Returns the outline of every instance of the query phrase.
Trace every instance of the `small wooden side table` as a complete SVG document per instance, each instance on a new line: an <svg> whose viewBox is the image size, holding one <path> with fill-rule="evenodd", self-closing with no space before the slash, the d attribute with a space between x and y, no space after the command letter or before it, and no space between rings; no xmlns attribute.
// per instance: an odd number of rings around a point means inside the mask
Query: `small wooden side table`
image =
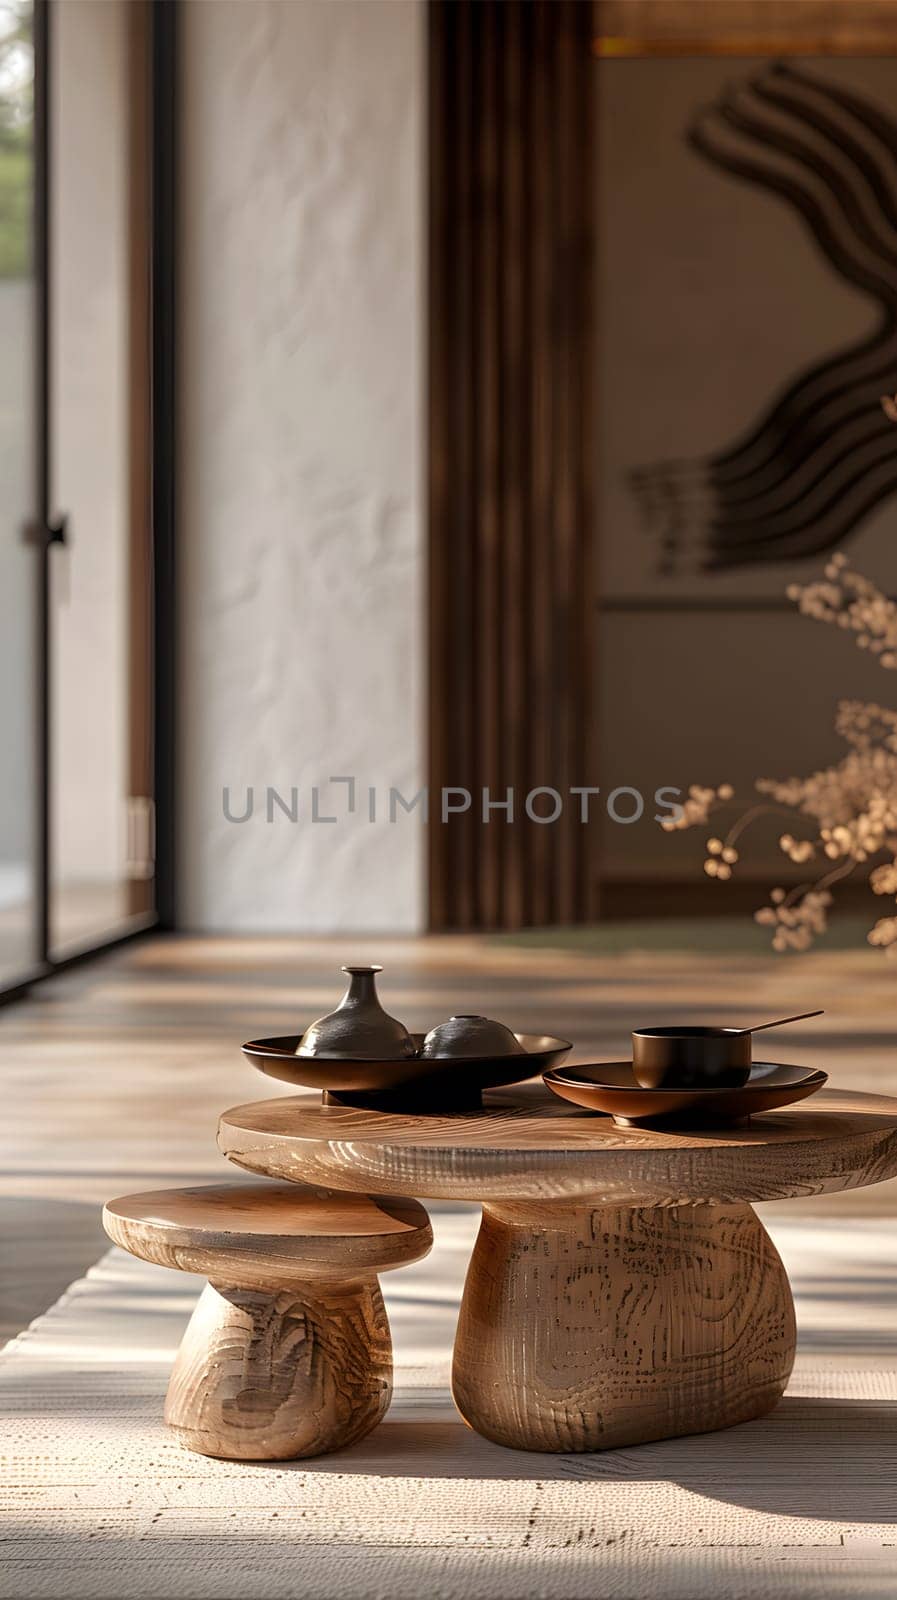
<svg viewBox="0 0 897 1600"><path fill-rule="evenodd" d="M792 1294L782 1263L751 1203L860 1187L897 1175L897 1099L826 1091L795 1107L756 1118L744 1128L681 1132L617 1128L610 1119L572 1110L540 1085L528 1084L489 1094L484 1110L448 1116L401 1115L322 1104L318 1095L287 1096L233 1108L220 1118L219 1147L233 1162L258 1173L346 1190L483 1202L482 1225L469 1268L455 1344L452 1393L463 1417L483 1435L509 1447L562 1452L611 1448L727 1426L762 1415L774 1406L787 1384L796 1348Z"/></svg>
<svg viewBox="0 0 897 1600"><path fill-rule="evenodd" d="M137 1257L176 1270L201 1273L209 1278L182 1340L168 1388L164 1419L186 1448L225 1459L260 1460L314 1456L354 1442L375 1427L387 1410L392 1390L391 1337L377 1274L418 1259L429 1252L433 1236L426 1212L415 1200L325 1193L288 1183L229 1184L134 1193L108 1201L103 1212L104 1228L114 1242Z"/></svg>

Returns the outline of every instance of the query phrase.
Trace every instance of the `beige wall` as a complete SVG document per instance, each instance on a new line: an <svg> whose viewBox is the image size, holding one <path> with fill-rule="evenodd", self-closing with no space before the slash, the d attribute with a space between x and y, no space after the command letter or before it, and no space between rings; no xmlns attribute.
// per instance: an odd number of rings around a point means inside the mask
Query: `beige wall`
<svg viewBox="0 0 897 1600"><path fill-rule="evenodd" d="M181 423L181 873L185 924L211 929L415 929L423 917L423 853L420 821L368 822L366 789L399 786L409 796L425 781L421 699L423 584L422 457L423 127L423 12L418 0L187 1L183 14L184 154L182 178ZM225 784L239 810L247 786L299 789L300 823L265 822L263 801L247 824L227 823L221 808ZM345 816L345 788L327 789L330 775L354 775L365 791L354 816ZM338 824L314 825L308 816L311 786L321 786L321 811L340 812Z"/></svg>
<svg viewBox="0 0 897 1600"><path fill-rule="evenodd" d="M595 620L601 784L633 784L651 793L656 785L730 781L749 799L753 777L809 773L842 756L844 747L831 730L835 701L854 696L897 702L897 678L875 667L843 635L790 614L726 612L721 602L781 600L788 582L820 575L822 561L753 567L725 575L664 577L656 570L656 552L626 482L629 469L656 461L697 458L733 443L781 387L809 363L872 330L875 306L830 267L795 214L782 200L717 171L688 148L682 135L695 110L767 64L756 60L674 59L601 63L596 69L600 123L597 187L597 321L600 332L597 454L599 458L598 593L618 609ZM700 845L694 836L668 835L647 822L604 829L604 874L620 878L689 877L700 871ZM846 547L852 559L892 592L897 586L897 504L876 509ZM894 60L828 60L818 64L818 72L893 108L897 69ZM757 874L781 875L776 826L759 839L750 859ZM656 613L650 605L668 599L709 608Z"/></svg>

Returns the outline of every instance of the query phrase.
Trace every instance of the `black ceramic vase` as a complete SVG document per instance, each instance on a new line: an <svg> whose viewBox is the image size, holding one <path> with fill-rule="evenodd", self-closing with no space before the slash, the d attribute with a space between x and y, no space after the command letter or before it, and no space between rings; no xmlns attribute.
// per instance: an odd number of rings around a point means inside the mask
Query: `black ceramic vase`
<svg viewBox="0 0 897 1600"><path fill-rule="evenodd" d="M380 966L344 966L341 970L349 976L348 988L337 1009L316 1021L306 1030L296 1053L300 1056L329 1059L398 1061L415 1055L415 1043L402 1023L387 1014L380 1004L376 990L376 975L383 970Z"/></svg>

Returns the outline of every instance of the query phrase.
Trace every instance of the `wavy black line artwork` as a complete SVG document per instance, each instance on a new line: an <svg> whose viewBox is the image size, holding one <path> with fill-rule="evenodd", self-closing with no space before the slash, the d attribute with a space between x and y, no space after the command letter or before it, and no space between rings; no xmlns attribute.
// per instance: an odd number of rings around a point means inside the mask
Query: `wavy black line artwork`
<svg viewBox="0 0 897 1600"><path fill-rule="evenodd" d="M817 556L844 544L871 510L897 489L897 437L881 408L879 396L894 389L897 372L897 122L856 94L791 65L776 63L760 75L726 90L719 100L697 114L686 134L691 147L720 170L778 196L794 208L831 266L873 302L878 314L873 334L829 355L795 377L773 400L753 427L727 449L701 460L671 460L633 471L629 480L659 541L661 571L718 570Z"/></svg>

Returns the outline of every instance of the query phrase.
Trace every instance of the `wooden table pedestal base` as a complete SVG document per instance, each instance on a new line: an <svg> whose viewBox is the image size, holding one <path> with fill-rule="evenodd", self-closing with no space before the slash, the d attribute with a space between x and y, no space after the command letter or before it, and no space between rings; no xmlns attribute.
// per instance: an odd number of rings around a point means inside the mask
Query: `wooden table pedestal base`
<svg viewBox="0 0 897 1600"><path fill-rule="evenodd" d="M725 1427L763 1415L775 1405L786 1386L795 1354L795 1323L790 1285L775 1247L750 1205L640 1208L587 1207L531 1201L487 1204L467 1278L455 1346L452 1393L465 1420L483 1436L509 1447L556 1452L601 1450Z"/></svg>
<svg viewBox="0 0 897 1600"><path fill-rule="evenodd" d="M392 1385L391 1338L377 1277L371 1276L344 1281L319 1281L273 1291L206 1285L184 1336L170 1380L164 1418L185 1447L206 1455L242 1460L287 1459L313 1456L348 1445L366 1434L382 1419L390 1401Z"/></svg>

